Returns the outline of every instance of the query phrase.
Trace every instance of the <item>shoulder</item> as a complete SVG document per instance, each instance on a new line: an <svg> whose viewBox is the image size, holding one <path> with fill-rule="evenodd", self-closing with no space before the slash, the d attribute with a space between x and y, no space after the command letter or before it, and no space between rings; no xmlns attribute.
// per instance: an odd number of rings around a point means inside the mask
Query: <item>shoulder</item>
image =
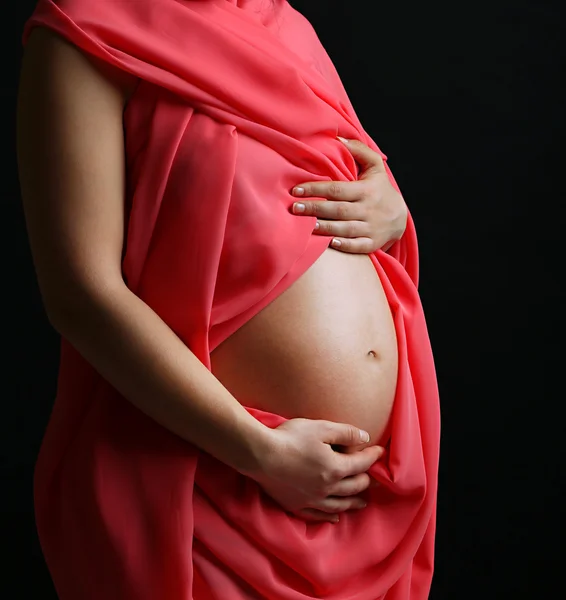
<svg viewBox="0 0 566 600"><path fill-rule="evenodd" d="M42 72L62 71L74 78L93 77L99 79L113 88L121 95L124 103L128 100L136 87L139 79L135 76L103 61L85 52L58 33L47 27L41 26L35 26L31 31L25 45L22 62L22 66L32 73L38 75Z"/></svg>

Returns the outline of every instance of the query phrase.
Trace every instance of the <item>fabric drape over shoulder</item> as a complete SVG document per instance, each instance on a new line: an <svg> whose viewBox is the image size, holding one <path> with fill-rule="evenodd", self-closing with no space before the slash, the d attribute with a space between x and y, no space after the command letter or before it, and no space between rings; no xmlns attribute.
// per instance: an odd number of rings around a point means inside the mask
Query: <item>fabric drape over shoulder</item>
<svg viewBox="0 0 566 600"><path fill-rule="evenodd" d="M129 288L155 310L209 369L211 351L302 275L327 247L330 238L312 235L314 219L292 215L290 189L302 180L357 180L357 163L335 135L358 139L381 152L359 122L334 66L308 21L285 0L40 0L23 33L24 44L36 25L53 30L90 55L140 78L124 114L127 169L127 230L123 272ZM63 339L57 396L35 471L36 520L43 551L61 600L308 600L425 600L432 578L439 440L438 395L431 349L418 292L418 255L414 226L410 217L405 235L389 252L370 255L393 312L399 347L399 376L387 455L369 473L380 482L364 511L344 515L339 525L306 523L280 510L254 483L159 426L123 398ZM252 415L272 428L284 421L283 417L248 408Z"/></svg>

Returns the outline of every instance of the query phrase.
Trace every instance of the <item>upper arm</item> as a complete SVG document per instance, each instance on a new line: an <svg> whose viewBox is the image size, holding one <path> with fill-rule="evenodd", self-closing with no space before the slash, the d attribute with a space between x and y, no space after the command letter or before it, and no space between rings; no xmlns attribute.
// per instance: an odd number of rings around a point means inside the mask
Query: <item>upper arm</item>
<svg viewBox="0 0 566 600"><path fill-rule="evenodd" d="M55 311L77 291L95 292L122 281L121 268L124 226L125 159L124 155L123 108L135 81L134 77L89 58L72 45L46 29L36 28L32 32L25 48L20 77L17 116L17 150L21 192L32 253L42 295L48 314Z"/></svg>

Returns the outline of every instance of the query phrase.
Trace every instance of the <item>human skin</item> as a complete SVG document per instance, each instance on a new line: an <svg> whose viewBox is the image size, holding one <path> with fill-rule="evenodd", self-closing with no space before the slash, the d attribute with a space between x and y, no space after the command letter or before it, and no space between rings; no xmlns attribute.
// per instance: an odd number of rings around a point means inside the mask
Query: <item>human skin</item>
<svg viewBox="0 0 566 600"><path fill-rule="evenodd" d="M225 341L211 356L213 371L236 396L245 400L246 405L282 415L288 418L300 416L350 422L369 431L372 441L383 440L393 403L397 374L397 352L395 331L386 297L373 265L366 254L382 248L386 249L404 233L408 211L401 194L391 183L382 156L360 141L337 138L349 149L362 170L356 181L324 181L299 183L291 193L300 200L293 204L292 211L299 216L317 216L314 234L332 236L331 246L294 285ZM351 255L339 255L336 249Z"/></svg>
<svg viewBox="0 0 566 600"><path fill-rule="evenodd" d="M375 269L367 254L380 249L387 250L404 232L407 219L407 208L399 191L393 186L381 155L360 141L337 138L349 149L359 165L360 171L357 181L324 181L300 183L291 191L299 200L292 205L294 215L317 217L313 234L331 236L331 246L293 285L220 345L211 355L212 371L235 396L250 406L289 418L302 417L352 423L370 433L372 443L386 444L396 388L398 364L396 334L387 300ZM350 452L365 446L360 446L342 450Z"/></svg>
<svg viewBox="0 0 566 600"><path fill-rule="evenodd" d="M332 445L355 448L368 441L364 432L349 423L337 423L324 419L292 419L276 429L267 428L253 418L219 380L207 369L150 307L128 289L123 279L121 267L125 225L124 204L125 175L123 109L137 81L131 77L93 61L54 34L38 27L30 35L23 58L18 104L18 160L23 201L31 248L43 301L51 323L126 399L166 428L256 481L285 509L304 518L334 520L337 513L360 506L359 494L371 483L366 472L384 450L375 444L350 454L333 451Z"/></svg>

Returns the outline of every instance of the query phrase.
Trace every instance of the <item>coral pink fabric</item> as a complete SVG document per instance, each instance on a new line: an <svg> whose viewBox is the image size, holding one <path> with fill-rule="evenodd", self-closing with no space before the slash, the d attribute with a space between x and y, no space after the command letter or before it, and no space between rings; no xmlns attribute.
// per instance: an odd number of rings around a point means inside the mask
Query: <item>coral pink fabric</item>
<svg viewBox="0 0 566 600"><path fill-rule="evenodd" d="M307 180L356 180L357 164L335 135L359 139L380 151L360 123L332 63L308 21L284 0L59 0L40 0L24 31L24 44L34 26L50 27L88 54L135 75L141 80L124 114L128 173L127 205L128 225L123 270L128 286L162 317L208 368L210 351L296 280L326 249L330 238L312 235L313 219L291 215L291 187ZM425 600L432 578L439 441L439 404L432 354L417 287L417 242L411 218L405 235L389 252L370 255L393 310L399 345L399 377L387 454L370 472L383 485L371 491L371 502L365 510L344 515L339 525L306 523L280 510L254 483L157 425L125 400L63 339L57 398L38 459L35 476L36 519L43 551L61 600L307 600ZM273 428L283 421L280 416L250 409L252 415Z"/></svg>

